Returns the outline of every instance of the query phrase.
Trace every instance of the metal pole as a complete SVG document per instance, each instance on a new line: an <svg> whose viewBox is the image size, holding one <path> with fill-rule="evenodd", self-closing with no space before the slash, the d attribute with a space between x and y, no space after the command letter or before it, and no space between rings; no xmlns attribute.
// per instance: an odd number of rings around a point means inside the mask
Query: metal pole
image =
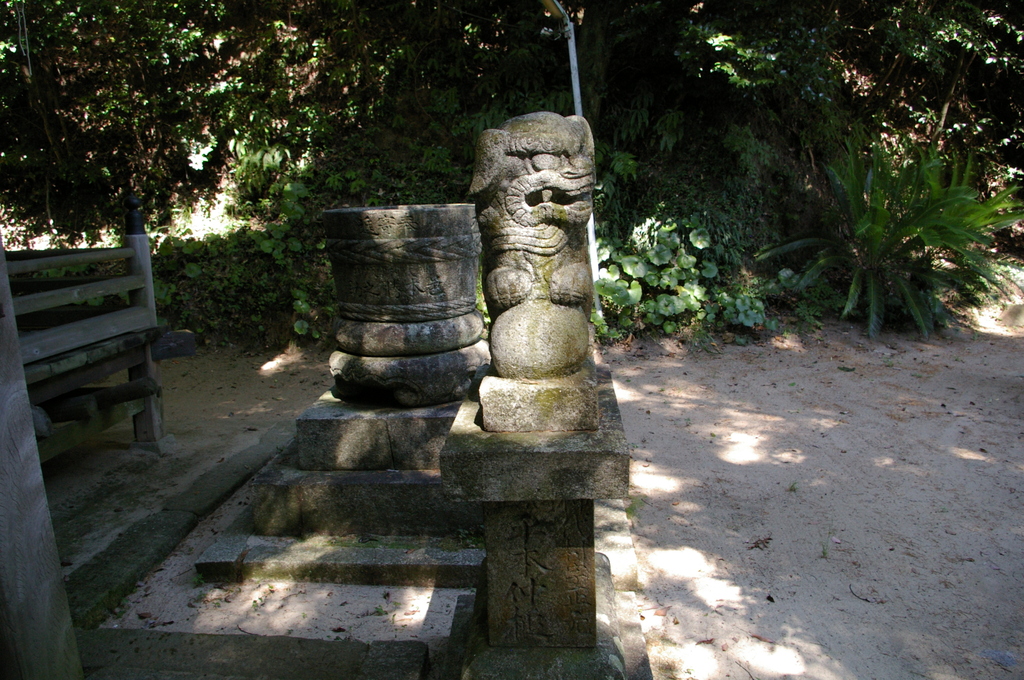
<svg viewBox="0 0 1024 680"><path fill-rule="evenodd" d="M574 25L558 0L541 0L548 11L564 20L564 32L568 43L575 116L584 117L583 113ZM598 264L599 266L596 236L596 226L593 211L588 220L587 228L589 257L592 275L592 281L596 283L599 277ZM595 310L599 317L603 318L599 296L595 289L594 294Z"/></svg>

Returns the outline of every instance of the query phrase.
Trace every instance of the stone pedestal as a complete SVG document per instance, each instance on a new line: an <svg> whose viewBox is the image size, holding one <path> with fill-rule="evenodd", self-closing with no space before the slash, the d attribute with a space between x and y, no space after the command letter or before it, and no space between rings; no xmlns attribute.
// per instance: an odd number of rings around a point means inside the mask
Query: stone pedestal
<svg viewBox="0 0 1024 680"><path fill-rule="evenodd" d="M435 470L439 468L439 455L459 406L458 402L408 408L339 400L329 391L296 419L297 468L304 470Z"/></svg>
<svg viewBox="0 0 1024 680"><path fill-rule="evenodd" d="M598 429L594 431L536 432L490 432L482 428L478 389L471 389L455 418L440 457L440 467L445 495L454 500L491 502L623 498L628 495L629 454L609 369L599 365L596 370L599 417ZM487 371L486 367L478 371L478 382Z"/></svg>
<svg viewBox="0 0 1024 680"><path fill-rule="evenodd" d="M566 648L543 646L514 647L493 645L488 641L487 622L489 604L493 599L486 584L478 587L476 595L460 598L453 622L447 662L442 677L459 680L651 680L652 675L632 593L616 593L612 586L607 559L599 552L595 557L595 600L596 604L595 641L591 646Z"/></svg>
<svg viewBox="0 0 1024 680"><path fill-rule="evenodd" d="M593 431L598 429L599 419L596 372L593 360L587 360L581 370L569 376L527 382L523 380L498 377L492 367L482 381L479 389L483 429L493 432L552 432L586 430Z"/></svg>
<svg viewBox="0 0 1024 680"><path fill-rule="evenodd" d="M495 595L487 599L487 619L490 645L501 647L593 647L597 642L594 567L594 503L587 500L484 503L487 590Z"/></svg>
<svg viewBox="0 0 1024 680"><path fill-rule="evenodd" d="M598 641L593 498L624 498L628 492L628 451L609 372L602 367L596 370L598 403L597 428L593 431L532 432L491 432L482 427L479 389L472 389L457 415L440 457L443 491L452 499L483 502L487 556L485 604L486 638L490 648L594 648Z"/></svg>

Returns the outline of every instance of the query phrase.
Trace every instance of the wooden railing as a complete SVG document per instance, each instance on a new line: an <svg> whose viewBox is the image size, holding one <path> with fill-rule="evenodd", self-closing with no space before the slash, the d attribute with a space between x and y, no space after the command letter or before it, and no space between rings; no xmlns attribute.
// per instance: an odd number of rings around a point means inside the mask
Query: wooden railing
<svg viewBox="0 0 1024 680"><path fill-rule="evenodd" d="M128 416L133 417L137 442L158 442L165 436L162 416L159 359L194 354L194 344L169 342L171 349L153 349L167 331L157 326L149 243L136 197L127 200L125 247L70 250L12 251L5 252L13 297L11 303L19 328L20 353L31 403L41 458L47 459ZM59 277L29 277L33 273L83 265L105 265L103 275ZM129 382L95 389L86 387L127 369ZM127 295L127 303L108 305L106 300ZM123 262L123 273L112 273L111 263ZM95 306L82 303L103 297L105 303ZM58 428L53 423L68 423Z"/></svg>

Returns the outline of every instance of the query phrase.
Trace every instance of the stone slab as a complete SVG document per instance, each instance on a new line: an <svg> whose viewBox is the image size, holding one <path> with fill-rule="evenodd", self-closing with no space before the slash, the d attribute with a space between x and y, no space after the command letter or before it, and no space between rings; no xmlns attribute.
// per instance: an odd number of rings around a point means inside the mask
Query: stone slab
<svg viewBox="0 0 1024 680"><path fill-rule="evenodd" d="M426 675L427 645L417 641L394 641L367 643L352 640L328 641L272 636L253 636L171 633L142 630L100 629L89 631L76 631L83 664L90 676L107 680L201 678L242 678L272 680L299 678L310 680L393 678L397 680L419 680Z"/></svg>
<svg viewBox="0 0 1024 680"><path fill-rule="evenodd" d="M257 444L241 451L197 479L184 491L168 500L164 506L164 510L178 510L191 512L199 517L204 517L214 510L236 490L258 471L275 455L287 448L295 438L295 427L292 421L283 421L275 424L264 433Z"/></svg>
<svg viewBox="0 0 1024 680"><path fill-rule="evenodd" d="M268 465L253 481L253 511L256 533L273 536L324 534L338 535L355 534L447 536L461 532L480 533L482 513L478 504L453 502L445 497L442 490L440 473L436 470L347 471L305 471L292 467L292 461L283 458L281 463Z"/></svg>
<svg viewBox="0 0 1024 680"><path fill-rule="evenodd" d="M594 539L594 503L585 500L484 503L487 586L487 622L490 645L494 647L594 647L597 638Z"/></svg>
<svg viewBox="0 0 1024 680"><path fill-rule="evenodd" d="M593 359L588 359L581 370L569 376L536 380L521 380L498 377L493 367L480 383L479 393L483 430L493 432L597 431L599 425L599 416L596 373Z"/></svg>
<svg viewBox="0 0 1024 680"><path fill-rule="evenodd" d="M197 571L207 581L238 582L249 579L272 579L353 584L458 588L474 588L479 580L485 552L471 539L400 536L316 536L305 539L255 536L250 511L244 513L201 554L195 564Z"/></svg>
<svg viewBox="0 0 1024 680"><path fill-rule="evenodd" d="M375 470L398 469L438 469L440 451L459 407L459 402L415 408L399 408L341 400L326 392L317 402L303 412L295 422L299 469L307 470Z"/></svg>
<svg viewBox="0 0 1024 680"><path fill-rule="evenodd" d="M248 541L253 532L253 523L251 507L246 507L227 528L219 533L217 539L205 549L195 563L196 571L208 582L242 582L242 562L248 549Z"/></svg>
<svg viewBox="0 0 1024 680"><path fill-rule="evenodd" d="M511 501L613 498L624 498L628 493L629 454L609 369L597 366L600 428L593 432L535 432L509 433L487 432L482 427L478 392L472 389L462 404L440 456L440 466L445 494L455 501Z"/></svg>
<svg viewBox="0 0 1024 680"><path fill-rule="evenodd" d="M453 623L446 669L448 678L460 680L592 680L596 678L619 680L650 680L650 674L643 675L642 669L649 666L638 620L634 626L631 621L620 622L618 616L622 608L616 601L607 561L601 554L596 561L598 641L592 648L512 647L493 647L488 644L486 628L486 608L480 604L486 601L486 589L478 589L471 613L468 617L467 596L461 597ZM640 641L633 639L626 643L625 637L640 635Z"/></svg>
<svg viewBox="0 0 1024 680"><path fill-rule="evenodd" d="M595 551L607 556L610 562L613 583L616 591L634 591L639 589L637 559L631 533L631 525L626 513L626 501L622 499L599 499L594 502Z"/></svg>
<svg viewBox="0 0 1024 680"><path fill-rule="evenodd" d="M105 620L111 609L136 588L136 584L153 565L161 561L188 533L197 523L197 516L190 512L165 510L154 514L132 525L104 550L69 575L66 586L73 622L80 627L93 627Z"/></svg>

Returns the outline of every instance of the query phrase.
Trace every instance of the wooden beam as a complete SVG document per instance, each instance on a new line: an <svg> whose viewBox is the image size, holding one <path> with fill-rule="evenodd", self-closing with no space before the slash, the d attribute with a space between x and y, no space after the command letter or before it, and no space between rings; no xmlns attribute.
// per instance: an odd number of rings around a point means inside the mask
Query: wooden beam
<svg viewBox="0 0 1024 680"><path fill-rule="evenodd" d="M52 422L87 421L96 417L100 411L95 395L91 393L78 394L64 398L60 398L44 405L44 407Z"/></svg>
<svg viewBox="0 0 1024 680"><path fill-rule="evenodd" d="M55 427L52 436L38 442L39 461L44 462L81 443L129 417L141 412L144 408L144 400L141 399L116 405L107 409L100 410L95 417L84 421L73 421L60 427Z"/></svg>
<svg viewBox="0 0 1024 680"><path fill-rule="evenodd" d="M38 404L80 387L93 383L145 361L144 348L140 345L125 350L121 353L95 363L90 363L78 368L29 385L29 397L32 404Z"/></svg>
<svg viewBox="0 0 1024 680"><path fill-rule="evenodd" d="M134 348L141 348L146 342L150 342L161 336L162 328L152 328L115 337L83 348L79 348L36 362L24 365L26 382L34 389L36 383L116 356ZM96 378L75 386L83 385L100 378ZM33 404L41 401L33 396ZM132 363L139 363L141 359Z"/></svg>
<svg viewBox="0 0 1024 680"><path fill-rule="evenodd" d="M20 315L74 303L80 303L92 298L103 297L145 288L146 284L145 276L139 275L131 275L49 291L20 296L13 300L15 314Z"/></svg>
<svg viewBox="0 0 1024 680"><path fill-rule="evenodd" d="M38 361L55 355L118 335L143 330L155 325L152 313L149 309L138 307L131 307L110 314L44 330L25 333L21 335L21 359L23 363Z"/></svg>
<svg viewBox="0 0 1024 680"><path fill-rule="evenodd" d="M43 483L18 345L5 259L0 236L0 541L3 557L0 561L0 676L6 680L81 679L83 675L74 635Z"/></svg>
<svg viewBox="0 0 1024 680"><path fill-rule="evenodd" d="M135 251L131 248L94 249L86 249L70 251L55 251L59 254L36 257L10 262L8 266L8 275L12 276L51 269L127 259L135 257Z"/></svg>

